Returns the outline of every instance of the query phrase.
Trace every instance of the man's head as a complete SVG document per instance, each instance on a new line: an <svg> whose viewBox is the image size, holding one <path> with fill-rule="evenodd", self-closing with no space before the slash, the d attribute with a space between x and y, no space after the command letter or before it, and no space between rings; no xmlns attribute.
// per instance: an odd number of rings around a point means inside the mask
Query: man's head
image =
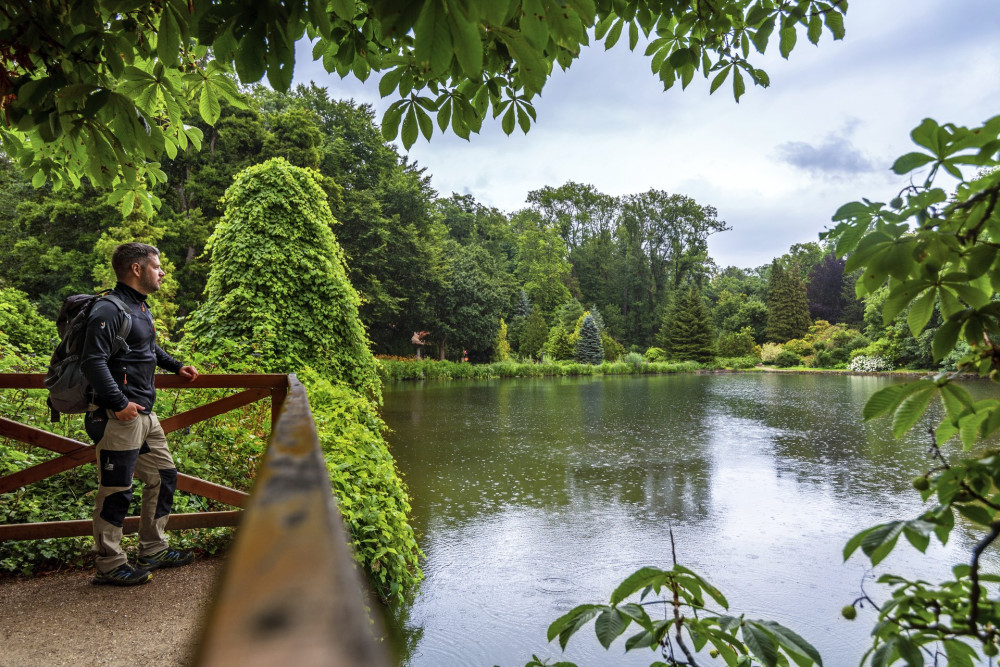
<svg viewBox="0 0 1000 667"><path fill-rule="evenodd" d="M147 295L157 291L165 274L161 268L158 248L145 244L133 242L119 245L115 250L112 257L112 266L118 281L129 286L143 294Z"/></svg>

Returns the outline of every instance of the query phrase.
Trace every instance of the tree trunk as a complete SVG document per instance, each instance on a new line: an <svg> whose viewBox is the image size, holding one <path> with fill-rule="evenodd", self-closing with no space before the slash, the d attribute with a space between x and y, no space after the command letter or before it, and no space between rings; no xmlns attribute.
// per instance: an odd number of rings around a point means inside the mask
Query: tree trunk
<svg viewBox="0 0 1000 667"><path fill-rule="evenodd" d="M439 361L445 361L446 345L446 337L442 337L438 343L439 351Z"/></svg>

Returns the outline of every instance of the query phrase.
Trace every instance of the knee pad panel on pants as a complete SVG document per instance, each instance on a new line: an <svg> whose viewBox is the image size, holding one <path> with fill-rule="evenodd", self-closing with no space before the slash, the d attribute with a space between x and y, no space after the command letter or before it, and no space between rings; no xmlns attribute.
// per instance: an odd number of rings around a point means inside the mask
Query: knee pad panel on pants
<svg viewBox="0 0 1000 667"><path fill-rule="evenodd" d="M161 483L158 495L156 512L154 518L159 518L170 514L172 507L172 501L177 485L177 469L162 469L158 471Z"/></svg>
<svg viewBox="0 0 1000 667"><path fill-rule="evenodd" d="M111 494L105 498L100 513L100 517L105 521L117 527L122 527L125 518L133 495L131 487L129 489Z"/></svg>
<svg viewBox="0 0 1000 667"><path fill-rule="evenodd" d="M130 487L132 483L132 478L139 450L114 451L110 450L99 450L99 457L100 472L99 477L100 485L107 487Z"/></svg>

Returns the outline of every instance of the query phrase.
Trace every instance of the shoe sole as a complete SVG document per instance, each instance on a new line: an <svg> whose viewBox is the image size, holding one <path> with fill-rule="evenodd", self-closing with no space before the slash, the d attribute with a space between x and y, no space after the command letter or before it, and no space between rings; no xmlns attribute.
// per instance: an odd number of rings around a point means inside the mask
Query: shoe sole
<svg viewBox="0 0 1000 667"><path fill-rule="evenodd" d="M110 585L123 587L127 587L141 585L149 582L153 578L151 573L145 578L132 581L116 580L106 578L96 574L91 583L95 585Z"/></svg>

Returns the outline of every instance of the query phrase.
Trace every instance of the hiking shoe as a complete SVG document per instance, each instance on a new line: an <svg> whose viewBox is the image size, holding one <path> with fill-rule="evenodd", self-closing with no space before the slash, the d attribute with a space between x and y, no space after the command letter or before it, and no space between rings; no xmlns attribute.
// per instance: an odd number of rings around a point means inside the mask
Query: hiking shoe
<svg viewBox="0 0 1000 667"><path fill-rule="evenodd" d="M93 578L92 583L97 584L107 584L119 586L131 586L144 584L151 580L152 575L148 569L138 568L133 568L127 562L106 573L97 572Z"/></svg>
<svg viewBox="0 0 1000 667"><path fill-rule="evenodd" d="M168 568L182 566L191 563L194 559L194 553L190 551L181 551L168 548L152 554L138 557L137 562L138 566L150 570L154 570L158 568Z"/></svg>

